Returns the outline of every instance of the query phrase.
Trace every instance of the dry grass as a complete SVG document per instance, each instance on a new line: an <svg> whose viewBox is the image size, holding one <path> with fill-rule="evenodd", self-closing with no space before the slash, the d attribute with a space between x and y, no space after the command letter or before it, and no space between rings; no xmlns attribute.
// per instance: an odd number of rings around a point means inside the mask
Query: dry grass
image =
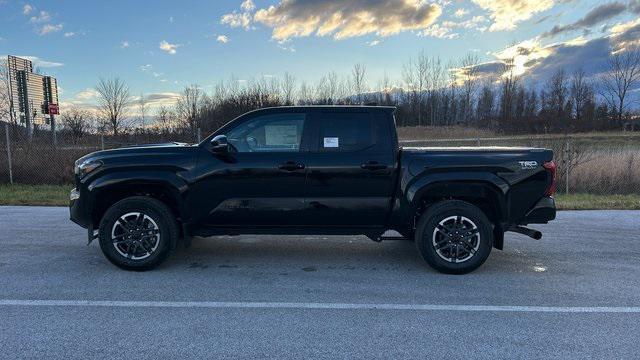
<svg viewBox="0 0 640 360"><path fill-rule="evenodd" d="M636 194L640 193L640 151L633 149L612 149L608 150L601 150L591 154L587 157L583 163L570 170L569 185L570 191L577 192L595 194Z"/></svg>
<svg viewBox="0 0 640 360"><path fill-rule="evenodd" d="M479 138L494 137L498 135L494 132L486 129L481 129L459 126L419 126L414 127L401 127L397 128L399 140L406 140L437 139L454 139Z"/></svg>

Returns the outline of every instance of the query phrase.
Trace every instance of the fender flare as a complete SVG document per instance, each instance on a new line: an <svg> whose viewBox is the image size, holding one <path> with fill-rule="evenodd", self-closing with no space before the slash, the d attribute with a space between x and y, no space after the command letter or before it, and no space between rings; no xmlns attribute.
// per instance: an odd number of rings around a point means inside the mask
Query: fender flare
<svg viewBox="0 0 640 360"><path fill-rule="evenodd" d="M87 187L91 203L95 203L98 198L108 194L108 192L116 187L120 188L130 186L146 186L163 187L163 191L177 206L177 210L183 221L190 219L190 212L184 201L184 197L188 187L185 181L174 173L163 171L150 171L146 170L142 171L127 170L123 171L112 172L101 176L91 182Z"/></svg>
<svg viewBox="0 0 640 360"><path fill-rule="evenodd" d="M446 187L452 185L455 187L454 196L456 191L464 188L465 191L471 191L478 187L487 189L495 196L498 203L495 204L502 215L501 219L508 218L508 213L507 194L509 190L509 184L503 179L491 173L483 172L449 172L445 173L438 173L420 176L406 188L405 197L412 211L417 211L421 204L421 200L429 191L441 186Z"/></svg>

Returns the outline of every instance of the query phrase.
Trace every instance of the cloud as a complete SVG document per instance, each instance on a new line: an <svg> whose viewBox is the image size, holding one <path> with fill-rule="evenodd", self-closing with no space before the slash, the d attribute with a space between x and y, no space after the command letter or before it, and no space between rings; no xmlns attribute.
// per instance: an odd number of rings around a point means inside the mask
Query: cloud
<svg viewBox="0 0 640 360"><path fill-rule="evenodd" d="M160 42L159 48L169 54L173 55L177 53L177 48L181 46L180 44L172 44L164 40Z"/></svg>
<svg viewBox="0 0 640 360"><path fill-rule="evenodd" d="M35 67L44 68L50 68L61 67L65 65L62 63L50 61L45 60L35 56L29 56L21 55L17 57L28 59L33 62L33 63ZM6 58L6 55L2 57Z"/></svg>
<svg viewBox="0 0 640 360"><path fill-rule="evenodd" d="M471 0L483 9L489 11L493 23L488 30L493 31L510 30L515 28L517 23L530 19L535 14L549 9L554 6L554 0Z"/></svg>
<svg viewBox="0 0 640 360"><path fill-rule="evenodd" d="M219 35L218 37L217 35L216 41L226 44L227 43L230 41L228 37L225 35Z"/></svg>
<svg viewBox="0 0 640 360"><path fill-rule="evenodd" d="M317 1L307 0L281 0L278 4L257 10L252 17L249 12L228 14L223 16L221 22L236 27L250 28L252 23L260 23L272 29L272 38L279 41L283 41L297 37L305 37L314 35L319 37L330 36L337 40L371 34L383 37L406 31L420 31L429 28L442 13L441 6L420 0L354 0L350 1L336 0Z"/></svg>
<svg viewBox="0 0 640 360"><path fill-rule="evenodd" d="M640 18L626 23L622 23L613 27L610 34L601 37L590 39L579 37L566 41L547 44L541 44L541 38L530 39L497 52L490 53L495 59L475 66L474 72L478 78L494 78L502 75L506 70L508 61L513 60L513 69L515 74L521 76L524 83L542 86L557 72L563 70L569 73L576 69L583 69L591 78L596 78L607 69L607 63L612 51L622 51L631 46L640 46ZM455 76L463 73L463 69L451 69Z"/></svg>
<svg viewBox="0 0 640 360"><path fill-rule="evenodd" d="M29 15L34 9L34 7L33 6L29 4L25 4L22 11L23 15Z"/></svg>
<svg viewBox="0 0 640 360"><path fill-rule="evenodd" d="M619 2L613 2L598 6L589 11L586 15L574 23L566 25L556 25L549 31L541 35L544 37L552 37L562 33L569 32L581 29L585 29L613 18L623 13L627 10L627 4Z"/></svg>
<svg viewBox="0 0 640 360"><path fill-rule="evenodd" d="M65 34L64 32L64 37L67 38L75 36L75 32L66 32Z"/></svg>
<svg viewBox="0 0 640 360"><path fill-rule="evenodd" d="M121 42L120 47L121 49L125 49L130 47L130 43L126 40Z"/></svg>
<svg viewBox="0 0 640 360"><path fill-rule="evenodd" d="M140 65L140 70L144 72L144 71L148 71L152 69L153 68L151 64Z"/></svg>
<svg viewBox="0 0 640 360"><path fill-rule="evenodd" d="M453 33L451 28L444 26L440 24L435 24L419 33L424 36L428 36L443 39L454 39L459 37L459 34Z"/></svg>
<svg viewBox="0 0 640 360"><path fill-rule="evenodd" d="M40 11L38 15L36 16L32 16L29 21L32 23L36 24L49 22L51 19L51 17L49 13L45 11Z"/></svg>
<svg viewBox="0 0 640 360"><path fill-rule="evenodd" d="M256 8L254 2L251 0L244 0L241 5L241 9L248 12L252 11Z"/></svg>
<svg viewBox="0 0 640 360"><path fill-rule="evenodd" d="M458 9L454 12L454 16L457 18L461 18L465 16L469 13L469 10L461 8L459 9Z"/></svg>
<svg viewBox="0 0 640 360"><path fill-rule="evenodd" d="M251 14L246 12L242 13L232 12L234 13L223 15L220 22L223 24L229 25L231 28L242 27L248 30L251 24L252 18Z"/></svg>
<svg viewBox="0 0 640 360"><path fill-rule="evenodd" d="M95 89L89 88L79 92L75 95L74 99L81 101L84 101L92 99L97 97L98 93Z"/></svg>
<svg viewBox="0 0 640 360"><path fill-rule="evenodd" d="M169 23L174 23L174 17L172 16L170 16L168 20Z"/></svg>
<svg viewBox="0 0 640 360"><path fill-rule="evenodd" d="M60 31L64 28L62 24L55 24L57 25L49 24L45 24L38 30L38 34L41 36L51 33Z"/></svg>
<svg viewBox="0 0 640 360"><path fill-rule="evenodd" d="M640 18L624 23L617 24L610 29L611 36L612 46L615 51L619 51L630 48L635 47L640 47Z"/></svg>
<svg viewBox="0 0 640 360"><path fill-rule="evenodd" d="M382 42L379 40L372 40L374 41L367 42L366 45L371 47L379 45Z"/></svg>

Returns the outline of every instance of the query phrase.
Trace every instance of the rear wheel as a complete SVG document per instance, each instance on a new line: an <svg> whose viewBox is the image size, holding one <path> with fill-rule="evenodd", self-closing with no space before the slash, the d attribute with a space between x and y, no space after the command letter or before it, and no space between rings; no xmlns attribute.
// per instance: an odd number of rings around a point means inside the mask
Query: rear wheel
<svg viewBox="0 0 640 360"><path fill-rule="evenodd" d="M493 243L492 230L492 225L484 213L477 207L467 202L455 200L450 200L437 203L427 209L418 222L416 232L416 243L419 251L424 260L432 267L441 272L451 274L463 274L473 271L485 262L491 251Z"/></svg>
<svg viewBox="0 0 640 360"><path fill-rule="evenodd" d="M157 266L166 259L170 252L172 243L176 241L179 234L178 227L174 215L168 207L158 200L148 197L138 196L129 198L119 201L107 210L100 223L99 234L99 240L101 249L108 260L117 266L124 269L142 271L151 269Z"/></svg>

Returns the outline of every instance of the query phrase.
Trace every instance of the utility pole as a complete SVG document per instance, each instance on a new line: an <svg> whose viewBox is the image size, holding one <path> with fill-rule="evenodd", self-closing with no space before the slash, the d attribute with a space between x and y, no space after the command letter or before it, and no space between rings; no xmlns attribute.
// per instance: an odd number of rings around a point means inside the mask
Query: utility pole
<svg viewBox="0 0 640 360"><path fill-rule="evenodd" d="M53 143L54 147L57 146L57 140L56 127L55 118L54 114L50 114L51 128Z"/></svg>

